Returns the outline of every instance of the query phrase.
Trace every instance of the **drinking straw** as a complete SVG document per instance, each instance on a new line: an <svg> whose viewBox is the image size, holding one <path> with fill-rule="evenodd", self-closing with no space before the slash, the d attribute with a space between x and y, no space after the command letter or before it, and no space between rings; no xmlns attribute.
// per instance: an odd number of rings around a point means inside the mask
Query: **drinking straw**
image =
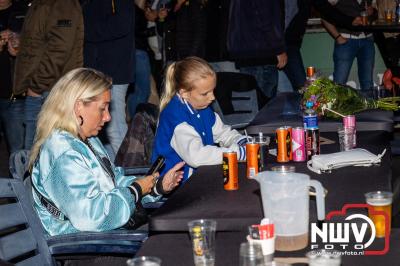
<svg viewBox="0 0 400 266"><path fill-rule="evenodd" d="M248 142L250 142L251 139L248 135L246 129L244 129L244 132Z"/></svg>
<svg viewBox="0 0 400 266"><path fill-rule="evenodd" d="M322 111L327 110L333 113L334 113L339 116L344 117L346 116L342 114L329 108L325 106L323 106L322 109Z"/></svg>

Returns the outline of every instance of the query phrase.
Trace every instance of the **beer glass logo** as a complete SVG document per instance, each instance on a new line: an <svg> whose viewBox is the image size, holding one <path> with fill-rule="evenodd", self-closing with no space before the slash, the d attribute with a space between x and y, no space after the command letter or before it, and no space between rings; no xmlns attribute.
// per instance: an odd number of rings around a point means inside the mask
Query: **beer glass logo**
<svg viewBox="0 0 400 266"><path fill-rule="evenodd" d="M389 250L390 218L388 214L384 211L375 210L373 207L367 204L347 204L339 211L333 211L327 214L325 222L320 227L315 223L311 223L311 250L320 249L335 250L346 255L385 255ZM377 239L377 230L384 230L383 245L375 245L371 246ZM358 209L364 212L367 208L369 215L375 218L374 220L364 214L358 213L346 214L351 209ZM375 217L379 217L379 221L384 223L376 223Z"/></svg>

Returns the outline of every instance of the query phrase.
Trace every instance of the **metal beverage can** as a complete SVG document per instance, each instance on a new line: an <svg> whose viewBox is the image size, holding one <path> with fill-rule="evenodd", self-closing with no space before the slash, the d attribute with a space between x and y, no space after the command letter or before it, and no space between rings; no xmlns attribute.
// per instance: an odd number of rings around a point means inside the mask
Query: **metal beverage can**
<svg viewBox="0 0 400 266"><path fill-rule="evenodd" d="M259 155L260 153L259 167L259 171L265 171L267 167L267 160L269 152L269 147L268 147L270 139L269 137L264 136L262 132L259 132L259 134L256 138L255 136L255 142L259 144L260 144L260 150Z"/></svg>
<svg viewBox="0 0 400 266"><path fill-rule="evenodd" d="M279 127L281 128L276 129L277 153L277 162L289 162L290 158L290 152L291 150L290 145L291 147L290 134L288 128L284 127Z"/></svg>
<svg viewBox="0 0 400 266"><path fill-rule="evenodd" d="M239 186L238 181L238 168L237 153L232 151L228 151L223 153L223 165L222 163L224 182L224 189L227 190L238 190Z"/></svg>
<svg viewBox="0 0 400 266"><path fill-rule="evenodd" d="M293 160L292 145L291 146L292 136L292 127L290 126L285 126L285 127L288 131L288 136L289 140L288 151L287 150L289 158L290 161Z"/></svg>
<svg viewBox="0 0 400 266"><path fill-rule="evenodd" d="M307 157L306 155L305 142L305 133L304 128L300 127L296 127L292 129L292 147L293 161L300 162L306 161Z"/></svg>
<svg viewBox="0 0 400 266"><path fill-rule="evenodd" d="M354 115L348 115L344 117L343 118L343 126L346 127L355 127L356 125L356 120Z"/></svg>
<svg viewBox="0 0 400 266"><path fill-rule="evenodd" d="M315 72L315 68L312 66L308 66L306 70L307 77L310 77L314 76Z"/></svg>
<svg viewBox="0 0 400 266"><path fill-rule="evenodd" d="M246 150L247 170L247 178L251 178L255 176L259 172L259 168L260 162L259 164L260 156L260 144L256 143L247 143L246 146Z"/></svg>
<svg viewBox="0 0 400 266"><path fill-rule="evenodd" d="M309 160L311 159L313 155L316 155L320 154L320 147L319 132L319 128L313 128L311 129L307 129L306 132L306 144L307 160Z"/></svg>
<svg viewBox="0 0 400 266"><path fill-rule="evenodd" d="M353 148L357 147L356 146L357 141L356 138L356 120L355 115L348 115L344 117L343 118L343 127L346 128L353 128Z"/></svg>

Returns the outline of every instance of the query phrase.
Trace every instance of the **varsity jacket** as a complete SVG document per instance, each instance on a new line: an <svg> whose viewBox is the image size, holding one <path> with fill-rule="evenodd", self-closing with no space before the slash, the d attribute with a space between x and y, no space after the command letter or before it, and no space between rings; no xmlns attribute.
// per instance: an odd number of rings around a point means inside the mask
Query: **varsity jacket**
<svg viewBox="0 0 400 266"><path fill-rule="evenodd" d="M153 163L159 155L164 156L166 160L165 165L159 174L163 175L177 163L181 161L185 161L183 183L187 180L196 168L203 165L214 165L222 163L223 152L230 151L228 150L237 152L238 161L246 159L246 152L244 144L247 142L247 138L223 123L219 116L209 107L199 110L194 109L190 104L179 96L175 95L167 106L161 113L158 127L156 133L152 157Z"/></svg>
<svg viewBox="0 0 400 266"><path fill-rule="evenodd" d="M96 154L84 142L65 131L55 130L41 147L40 153L32 170L32 184L37 191L33 190L34 206L45 230L50 236L84 231L103 231L115 229L124 226L135 211L135 204L141 197L141 193L135 188L128 188L136 178L135 176L125 176L122 168L110 165L114 178L106 171L97 157L108 157L105 149L98 138L93 137L88 140ZM58 217L43 205L39 197L40 195L54 204L63 215ZM140 199L142 203L155 201L160 198L147 195Z"/></svg>

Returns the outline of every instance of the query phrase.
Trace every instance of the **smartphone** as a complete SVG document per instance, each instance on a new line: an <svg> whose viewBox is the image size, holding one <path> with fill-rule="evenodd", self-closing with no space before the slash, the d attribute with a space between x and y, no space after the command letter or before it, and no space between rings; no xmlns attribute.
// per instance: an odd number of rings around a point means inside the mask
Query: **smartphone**
<svg viewBox="0 0 400 266"><path fill-rule="evenodd" d="M147 175L151 175L157 172L161 169L165 162L165 158L162 156L158 156L158 158L156 160L152 165L147 173Z"/></svg>

